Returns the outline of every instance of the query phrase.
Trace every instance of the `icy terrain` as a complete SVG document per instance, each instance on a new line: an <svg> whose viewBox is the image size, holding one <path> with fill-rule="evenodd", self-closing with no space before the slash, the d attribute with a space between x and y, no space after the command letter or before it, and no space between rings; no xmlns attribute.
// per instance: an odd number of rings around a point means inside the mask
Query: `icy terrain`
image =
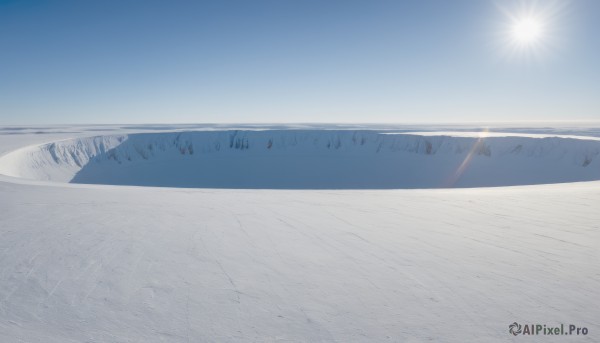
<svg viewBox="0 0 600 343"><path fill-rule="evenodd" d="M65 127L0 131L0 167L6 175L0 178L0 342L171 342L234 341L413 342L574 341L598 342L600 309L600 181L512 187L404 190L255 190L136 187L66 183L92 163L117 173L125 166L153 163L135 154L135 142L169 142L180 133L193 143L193 155L177 153L177 163L200 164L205 136L171 131L172 127ZM521 136L484 140L492 154L473 154L462 175L480 161L538 161L546 167L535 172L564 177L557 181L593 179L582 170L598 170L595 141L564 138ZM474 148L456 153L456 146L470 147L481 140L468 134L464 141L433 134L430 154L420 150L402 152L391 147L412 147L423 135L370 136L366 133L367 141L389 142L386 154L403 158L464 160ZM512 337L507 326L513 323L572 324L589 328L588 336L554 337ZM104 139L106 151L114 151L122 163L95 153L78 157L80 166L63 153L48 161L44 152L53 142L65 152L84 151ZM223 157L267 150L263 134L248 138L248 150L225 149ZM274 141L272 147L299 156L300 152ZM157 162L182 146L165 147L165 154L155 152ZM356 158L363 155L345 150L351 144L341 139L340 150ZM560 135L590 135L589 131L563 130ZM323 148L328 138L314 146L326 156L334 150ZM372 154L375 144L365 142L362 152ZM523 146L520 153L509 153L517 142ZM529 130L538 134L554 135L551 131ZM299 145L303 152L314 145ZM216 138L231 133L214 132Z"/></svg>
<svg viewBox="0 0 600 343"><path fill-rule="evenodd" d="M346 189L384 189L500 186L600 180L600 140L582 137L514 134L464 133L401 133L385 131L345 130L268 130L262 131L201 131L99 136L65 140L19 149L0 158L0 173L21 178L79 183L206 188Z"/></svg>

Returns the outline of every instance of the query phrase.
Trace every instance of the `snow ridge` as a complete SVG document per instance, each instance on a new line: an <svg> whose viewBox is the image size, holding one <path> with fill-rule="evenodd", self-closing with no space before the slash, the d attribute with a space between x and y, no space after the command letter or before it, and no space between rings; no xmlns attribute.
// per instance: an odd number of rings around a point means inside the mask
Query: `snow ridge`
<svg viewBox="0 0 600 343"><path fill-rule="evenodd" d="M535 138L524 136L496 137L458 137L447 135L391 134L387 132L368 130L286 130L236 131L199 131L100 136L67 140L20 149L0 158L0 174L30 179L63 182L155 186L238 188L421 188L496 186L600 180L600 141L557 137Z"/></svg>

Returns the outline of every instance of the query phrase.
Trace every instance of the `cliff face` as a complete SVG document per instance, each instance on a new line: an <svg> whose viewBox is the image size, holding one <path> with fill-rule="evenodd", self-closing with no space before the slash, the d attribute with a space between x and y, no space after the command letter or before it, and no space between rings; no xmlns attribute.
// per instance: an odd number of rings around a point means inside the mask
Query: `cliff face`
<svg viewBox="0 0 600 343"><path fill-rule="evenodd" d="M0 158L0 173L12 176L61 182L183 187L264 188L417 188L495 186L579 181L600 179L600 141L552 137L534 138L525 136L493 137L488 138L400 134L390 134L374 131L319 130L269 130L265 131L205 131L104 136L68 140L17 150Z"/></svg>

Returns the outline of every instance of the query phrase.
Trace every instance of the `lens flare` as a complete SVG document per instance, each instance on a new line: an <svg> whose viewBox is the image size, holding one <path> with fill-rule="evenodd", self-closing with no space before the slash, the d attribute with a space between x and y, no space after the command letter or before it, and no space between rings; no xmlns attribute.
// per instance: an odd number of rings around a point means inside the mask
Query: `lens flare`
<svg viewBox="0 0 600 343"><path fill-rule="evenodd" d="M485 149L485 139L488 135L489 129L486 128L479 133L479 137L473 145L463 161L459 166L455 172L447 179L444 186L448 188L453 188L470 165L473 158L476 154L481 154Z"/></svg>

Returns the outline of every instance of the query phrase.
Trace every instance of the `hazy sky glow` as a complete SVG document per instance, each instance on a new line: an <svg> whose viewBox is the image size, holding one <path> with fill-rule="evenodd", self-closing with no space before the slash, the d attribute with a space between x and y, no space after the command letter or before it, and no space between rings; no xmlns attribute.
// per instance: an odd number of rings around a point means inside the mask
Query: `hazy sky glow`
<svg viewBox="0 0 600 343"><path fill-rule="evenodd" d="M370 1L275 0L269 1L0 1L0 124L97 123L287 122L370 122L409 123L509 121L600 120L600 0L491 1L459 0ZM522 38L515 39L515 20L526 20ZM529 39L532 15L543 31L533 33L537 39Z"/></svg>

